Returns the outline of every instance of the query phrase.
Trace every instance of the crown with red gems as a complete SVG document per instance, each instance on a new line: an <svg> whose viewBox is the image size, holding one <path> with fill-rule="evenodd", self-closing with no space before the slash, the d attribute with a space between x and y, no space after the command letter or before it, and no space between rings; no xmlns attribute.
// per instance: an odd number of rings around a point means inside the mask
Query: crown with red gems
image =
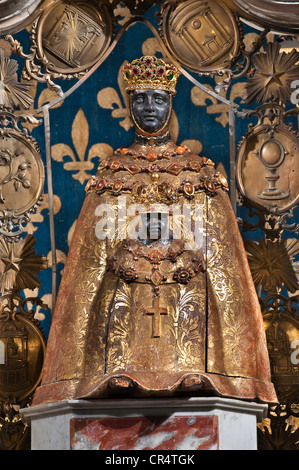
<svg viewBox="0 0 299 470"><path fill-rule="evenodd" d="M134 60L123 67L123 71L126 89L127 93L128 92L138 89L148 89L146 88L164 90L169 92L174 96L176 92L175 87L180 73L174 65L165 63L162 59L151 56L144 56L139 59Z"/></svg>

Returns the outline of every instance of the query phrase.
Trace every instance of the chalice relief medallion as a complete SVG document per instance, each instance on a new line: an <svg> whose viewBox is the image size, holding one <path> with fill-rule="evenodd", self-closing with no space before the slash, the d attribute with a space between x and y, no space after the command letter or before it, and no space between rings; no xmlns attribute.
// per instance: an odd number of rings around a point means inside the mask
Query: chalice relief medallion
<svg viewBox="0 0 299 470"><path fill-rule="evenodd" d="M242 195L261 208L268 209L275 206L278 212L280 213L293 207L299 201L299 183L297 175L299 170L298 156L299 150L299 144L297 135L289 130L285 125L276 125L267 129L262 125L258 125L249 132L242 140L239 145L237 160L236 173L239 188Z"/></svg>
<svg viewBox="0 0 299 470"><path fill-rule="evenodd" d="M288 153L284 148L281 142L273 139L273 133L271 138L264 142L261 147L257 153L262 162L268 170L268 174L264 177L268 182L268 187L262 192L256 195L261 199L270 199L268 200L276 199L280 200L285 198L289 196L289 191L284 192L277 188L276 183L280 177L278 173L278 168L280 167Z"/></svg>
<svg viewBox="0 0 299 470"><path fill-rule="evenodd" d="M284 105L291 97L291 84L298 77L299 69L298 63L299 59L299 53L294 49L289 53L280 50L280 44L276 42L267 44L265 52L256 54L252 60L256 71L245 86L246 91L243 96L244 101L249 104L255 101L265 103L256 108L256 115L259 120L255 126L250 125L250 130L240 143L237 160L237 170L236 174L240 191L243 196L267 210L272 208L280 214L296 205L299 199L299 188L298 173L299 169L298 156L299 150L298 133L292 126L287 125L286 119L290 116L296 114L295 110L286 111Z"/></svg>

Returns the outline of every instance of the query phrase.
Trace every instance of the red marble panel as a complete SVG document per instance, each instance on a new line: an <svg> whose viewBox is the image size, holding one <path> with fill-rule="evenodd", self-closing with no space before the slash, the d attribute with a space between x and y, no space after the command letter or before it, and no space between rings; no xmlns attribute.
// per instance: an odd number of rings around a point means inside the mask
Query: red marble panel
<svg viewBox="0 0 299 470"><path fill-rule="evenodd" d="M116 417L94 418L72 418L70 422L70 447L74 450L76 449L121 450L205 450L218 449L218 417L206 415L202 416L138 417Z"/></svg>

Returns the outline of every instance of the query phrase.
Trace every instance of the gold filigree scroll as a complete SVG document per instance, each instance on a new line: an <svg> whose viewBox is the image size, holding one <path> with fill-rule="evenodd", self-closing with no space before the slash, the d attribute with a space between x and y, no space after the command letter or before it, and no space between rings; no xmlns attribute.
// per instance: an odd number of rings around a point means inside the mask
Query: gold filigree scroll
<svg viewBox="0 0 299 470"><path fill-rule="evenodd" d="M44 215L49 209L49 197L47 193L43 194L43 199L36 212L36 213L32 214L29 221L28 222L25 227L25 231L29 234L33 234L38 228L35 224L43 223L45 219ZM60 211L61 207L61 201L58 195L54 194L53 197L53 205L54 215L55 215Z"/></svg>
<svg viewBox="0 0 299 470"><path fill-rule="evenodd" d="M184 287L177 291L177 301L173 310L170 310L174 318L172 332L176 339L176 343L178 359L178 365L183 368L191 368L198 367L198 364L203 367L205 351L204 344L204 337L205 327L203 318L198 315L193 315L196 304L200 309L204 308L205 300L204 291L201 291L197 285L192 288Z"/></svg>
<svg viewBox="0 0 299 470"><path fill-rule="evenodd" d="M41 124L42 121L34 109L34 105L37 89L37 82L32 80L30 84L24 82L24 80L18 81L17 74L18 65L16 61L10 58L12 51L12 46L6 39L0 39L1 73L2 79L0 83L1 95L0 99L2 107L14 109L14 114L24 116L24 114L28 114L28 121L23 120L22 125L31 132L33 128ZM38 101L39 108L43 103L43 99L48 97L47 95L52 91L46 89L41 92ZM57 95L52 92L52 96L48 96L52 99Z"/></svg>
<svg viewBox="0 0 299 470"><path fill-rule="evenodd" d="M18 123L36 125L41 122L32 115L20 112L14 113L11 109L19 107L28 108L32 106L34 100L27 92L31 86L19 83L17 75L18 63L4 54L11 55L11 50L8 46L5 51L0 48L0 139L1 143L0 158L0 231L2 235L17 236L23 231L23 223L29 222L29 214L35 212L41 201L44 179L44 169L38 144L23 127L21 130Z"/></svg>
<svg viewBox="0 0 299 470"><path fill-rule="evenodd" d="M107 364L107 370L112 371L120 369L125 369L126 365L128 364L134 353L133 344L134 346L134 318L132 314L132 308L133 302L131 289L129 285L120 280L119 287L116 292L114 300L115 316L113 320L113 335L110 336L111 346L108 351Z"/></svg>
<svg viewBox="0 0 299 470"><path fill-rule="evenodd" d="M35 315L38 310L47 309L47 305L36 295L41 282L38 277L40 270L47 268L48 264L44 256L36 254L34 248L35 238L30 234L23 238L19 238L24 231L24 225L29 223L31 215L36 212L42 202L44 179L44 168L38 144L25 127L33 128L42 122L29 112L33 109L36 88L18 81L17 73L18 65L16 61L8 57L12 52L7 42L5 50L0 49L0 257L0 421L0 449L22 448L28 438L27 425L22 424L19 409L31 403L33 393L40 382L46 346L45 336ZM12 108L26 108L26 112Z"/></svg>
<svg viewBox="0 0 299 470"><path fill-rule="evenodd" d="M242 304L244 296L241 290L237 290L235 282L235 273L236 267L232 252L227 248L223 242L228 236L231 227L228 226L219 230L221 224L220 220L224 216L221 198L208 202L208 208L209 220L207 228L208 238L207 263L208 278L213 288L215 295L213 302L221 312L218 327L223 338L223 344L216 335L212 342L209 342L208 365L215 372L222 367L228 367L226 373L235 376L242 368L242 357L247 354L247 361L249 361L250 353L252 346L248 332L248 325L245 325L239 314L238 305ZM220 347L223 349L223 366L220 359L215 356L214 351ZM254 287L250 285L246 288L254 290ZM210 315L211 317L213 310L213 306ZM229 357L229 362L225 359ZM255 360L252 355L252 360Z"/></svg>
<svg viewBox="0 0 299 470"><path fill-rule="evenodd" d="M112 19L108 2L101 2L101 5L96 7L86 0L75 0L71 2L59 0L48 6L33 24L31 32L31 41L32 45L29 54L25 53L20 43L8 34L7 39L12 46L14 52L26 60L23 77L28 80L34 79L40 82L46 82L50 88L59 94L63 93L60 86L52 81L59 78L64 79L79 78L99 60L108 48L112 35Z"/></svg>
<svg viewBox="0 0 299 470"><path fill-rule="evenodd" d="M61 143L52 146L51 151L51 155L54 161L62 162L65 157L70 157L72 161L64 162L64 169L68 171L77 172L71 176L82 184L91 177L87 171L92 171L95 165L92 160L96 158L101 159L105 159L112 155L113 151L112 147L109 144L99 143L92 145L87 152L89 137L89 125L83 110L79 109L73 121L71 133L75 151L68 145Z"/></svg>

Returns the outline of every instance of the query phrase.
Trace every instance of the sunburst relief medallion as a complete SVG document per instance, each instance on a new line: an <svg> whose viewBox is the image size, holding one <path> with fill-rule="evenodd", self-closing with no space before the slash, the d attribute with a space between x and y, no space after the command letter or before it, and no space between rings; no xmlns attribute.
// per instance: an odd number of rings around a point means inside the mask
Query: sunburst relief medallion
<svg viewBox="0 0 299 470"><path fill-rule="evenodd" d="M254 101L261 102L266 102L276 100L286 103L290 98L291 92L291 84L299 75L299 53L295 49L289 53L284 52L280 52L280 45L277 43L267 43L266 52L262 52L255 55L252 61L255 68L254 74L245 86L246 90L243 96L244 100L249 104Z"/></svg>

